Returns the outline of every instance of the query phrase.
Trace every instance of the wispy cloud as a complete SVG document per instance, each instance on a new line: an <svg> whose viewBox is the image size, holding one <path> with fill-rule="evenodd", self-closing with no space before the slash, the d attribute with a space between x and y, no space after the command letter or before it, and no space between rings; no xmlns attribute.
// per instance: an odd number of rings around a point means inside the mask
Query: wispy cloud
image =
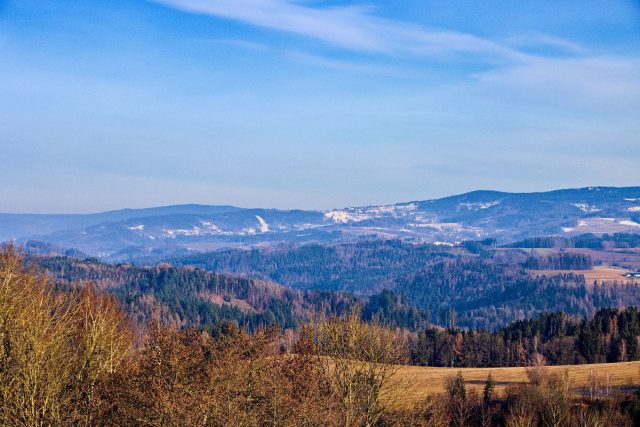
<svg viewBox="0 0 640 427"><path fill-rule="evenodd" d="M284 52L284 56L288 59L299 63L316 67L326 68L341 71L377 74L398 75L403 74L398 70L391 67L357 62L341 60L326 57L297 51Z"/></svg>
<svg viewBox="0 0 640 427"><path fill-rule="evenodd" d="M358 53L358 57L347 61L310 53L283 51L277 48L271 49L291 60L309 65L345 71L387 73L391 71L389 67L371 64L373 58L395 56L405 59L440 59L446 61L459 60L491 66L486 72L467 75L472 84L502 93L507 97L529 96L553 102L628 105L638 101L640 90L640 59L632 56L602 56L573 41L540 33L527 33L500 40L496 40L467 33L410 24L377 16L374 9L360 6L323 7L297 0L150 0L183 11L226 19L306 37L340 49ZM232 41L238 46L258 48L251 43Z"/></svg>
<svg viewBox="0 0 640 427"><path fill-rule="evenodd" d="M196 41L203 43L218 45L224 45L243 49L257 51L264 51L270 49L265 45L260 43L239 39L227 39L220 38L216 39L197 39Z"/></svg>
<svg viewBox="0 0 640 427"><path fill-rule="evenodd" d="M536 33L527 33L510 37L506 40L507 44L519 48L551 48L562 52L574 54L586 54L590 51L586 47L578 43L558 37L556 37L546 34L534 32Z"/></svg>
<svg viewBox="0 0 640 427"><path fill-rule="evenodd" d="M234 20L257 26L300 35L353 51L368 53L405 54L480 54L490 59L523 59L523 54L509 47L481 37L460 32L426 28L381 18L373 15L370 8L349 6L320 8L302 4L293 0L154 0L167 6L188 12L202 14Z"/></svg>

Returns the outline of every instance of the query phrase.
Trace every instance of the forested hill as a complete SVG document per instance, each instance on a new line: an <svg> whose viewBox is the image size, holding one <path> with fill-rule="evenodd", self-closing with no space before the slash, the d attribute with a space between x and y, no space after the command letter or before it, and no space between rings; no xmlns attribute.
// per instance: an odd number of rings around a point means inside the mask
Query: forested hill
<svg viewBox="0 0 640 427"><path fill-rule="evenodd" d="M113 293L143 322L157 315L176 326L206 326L226 319L250 326L273 323L286 327L295 327L322 314L338 313L358 303L363 304L365 316L379 315L386 323L414 329L428 320L435 324L494 330L514 320L530 318L545 312L564 311L571 315L588 316L600 308L640 305L640 283L587 282L581 273L599 261L588 255L561 250L538 253L526 249L498 248L492 240L465 243L457 246L415 245L397 241L374 241L328 246L310 245L252 250L230 250L170 259L168 263L149 267L139 267L128 264L106 264L98 261L58 257L35 257L38 263L63 284L81 280L90 280ZM542 273L532 273L531 269L542 269Z"/></svg>
<svg viewBox="0 0 640 427"><path fill-rule="evenodd" d="M201 267L211 271L258 275L293 288L338 291L342 290L367 293L393 286L395 279L401 275L424 268L436 259L453 258L462 253L466 253L465 248L447 248L431 245L414 245L395 240L386 240L334 245L330 246L313 244L298 246L285 246L278 248L264 250L226 250L167 259L170 264Z"/></svg>
<svg viewBox="0 0 640 427"><path fill-rule="evenodd" d="M418 308L429 311L433 322L443 325L451 324L451 313L455 313L456 324L464 327L494 329L511 321L530 317L544 312L564 310L568 313L586 316L603 307L640 304L640 288L636 285L624 285L620 283L595 284L586 281L581 272L590 269L599 259L580 253L561 251L532 252L526 249L510 248L497 248L493 240L466 242L457 246L414 245L398 241L375 241L329 246L311 245L262 250L228 250L171 259L172 264L204 268L211 271L250 274L297 289L331 291L350 291L366 296L389 288ZM544 275L531 274L530 270L546 270ZM553 274L552 270L564 270ZM569 274L565 270L575 270Z"/></svg>
<svg viewBox="0 0 640 427"><path fill-rule="evenodd" d="M79 286L91 281L98 288L114 295L138 324L145 324L154 319L160 319L164 324L179 327L195 327L210 328L222 322L231 321L250 330L257 326L274 324L284 328L297 328L322 316L338 315L357 306L362 306L362 316L366 319L377 317L382 323L414 330L425 326L429 321L428 313L417 309L392 292L386 291L371 296L364 301L347 292L310 291L293 290L269 281L209 272L191 267L178 268L165 264L152 267L136 267L129 264L112 265L89 259L80 259L64 257L33 256L28 260L39 269L49 274L58 287L65 288Z"/></svg>
<svg viewBox="0 0 640 427"><path fill-rule="evenodd" d="M111 265L88 259L34 256L29 261L50 275L59 288L66 289L91 281L97 288L114 295L138 324L144 325L154 318L177 328L192 327L214 329L229 321L251 330L260 325L274 324L284 328L296 328L324 316L345 313L359 304L364 320L378 319L384 324L417 332L411 348L413 363L440 366L520 366L538 351L553 364L635 360L639 358L640 321L637 309L600 308L640 304L640 289L638 285L587 285L582 276L570 274L539 277L528 276L517 264L500 264L488 258L462 256L454 258L434 256L428 267L398 282L394 290L386 289L362 299L340 291L294 290L265 280L214 273L192 267L173 267L167 264L151 267L138 267L127 264Z"/></svg>

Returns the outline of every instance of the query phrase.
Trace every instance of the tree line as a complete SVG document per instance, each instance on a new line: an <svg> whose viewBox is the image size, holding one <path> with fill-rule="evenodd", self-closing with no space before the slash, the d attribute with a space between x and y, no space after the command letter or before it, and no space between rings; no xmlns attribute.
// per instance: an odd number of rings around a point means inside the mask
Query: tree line
<svg viewBox="0 0 640 427"><path fill-rule="evenodd" d="M558 253L544 256L529 256L523 264L523 268L534 270L590 270L593 266L593 262L590 256L584 254L574 253Z"/></svg>
<svg viewBox="0 0 640 427"><path fill-rule="evenodd" d="M531 319L517 321L494 332L448 328L429 327L418 333L417 337L411 344L411 356L413 364L429 366L470 367L487 367L526 366L531 357L537 354L542 355L548 363L555 365L613 362L623 362L640 360L640 310L633 307L623 309L611 308L600 309L591 318L579 318L568 316L565 312L546 313Z"/></svg>
<svg viewBox="0 0 640 427"><path fill-rule="evenodd" d="M640 234L634 233L618 233L598 235L590 233L586 233L577 236L569 237L550 236L529 238L506 245L504 247L519 248L552 248L556 249L571 248L584 248L602 250L602 249L623 248L632 248L640 246Z"/></svg>

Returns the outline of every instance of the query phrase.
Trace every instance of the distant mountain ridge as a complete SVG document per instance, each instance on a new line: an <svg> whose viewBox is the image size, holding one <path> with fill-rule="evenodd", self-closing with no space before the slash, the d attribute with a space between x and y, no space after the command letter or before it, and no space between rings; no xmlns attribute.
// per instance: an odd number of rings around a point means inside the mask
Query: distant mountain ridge
<svg viewBox="0 0 640 427"><path fill-rule="evenodd" d="M543 235L568 235L589 233L640 232L640 187L588 187L532 193L510 193L494 191L476 191L439 199L336 209L325 211L240 208L232 206L180 205L139 209L125 209L93 214L0 214L0 240L37 241L63 248L74 248L87 254L109 260L125 260L142 256L163 256L212 250L224 247L252 247L288 243L336 243L367 238L397 238L408 242L447 244L467 240L494 238L503 243Z"/></svg>

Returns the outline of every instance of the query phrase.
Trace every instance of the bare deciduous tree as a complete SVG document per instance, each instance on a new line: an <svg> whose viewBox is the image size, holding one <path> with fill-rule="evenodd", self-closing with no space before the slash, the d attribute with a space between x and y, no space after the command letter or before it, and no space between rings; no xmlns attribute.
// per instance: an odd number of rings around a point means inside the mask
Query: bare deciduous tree
<svg viewBox="0 0 640 427"><path fill-rule="evenodd" d="M346 412L345 426L354 426L358 425L371 426L376 424L383 412L383 404L392 404L391 400L398 397L392 390L395 375L398 369L398 365L406 360L404 337L397 331L383 327L376 322L366 323L361 320L359 308L343 316L331 318L321 322L316 328L316 339L321 365L325 374L340 395Z"/></svg>
<svg viewBox="0 0 640 427"><path fill-rule="evenodd" d="M77 292L56 292L46 278L29 268L25 268L23 256L10 244L0 252L0 372L0 420L4 424L12 424L36 426L69 424L73 423L90 424L93 388L104 376L112 373L127 355L131 346L130 334L123 315L119 312L112 299L98 295L90 288Z"/></svg>

